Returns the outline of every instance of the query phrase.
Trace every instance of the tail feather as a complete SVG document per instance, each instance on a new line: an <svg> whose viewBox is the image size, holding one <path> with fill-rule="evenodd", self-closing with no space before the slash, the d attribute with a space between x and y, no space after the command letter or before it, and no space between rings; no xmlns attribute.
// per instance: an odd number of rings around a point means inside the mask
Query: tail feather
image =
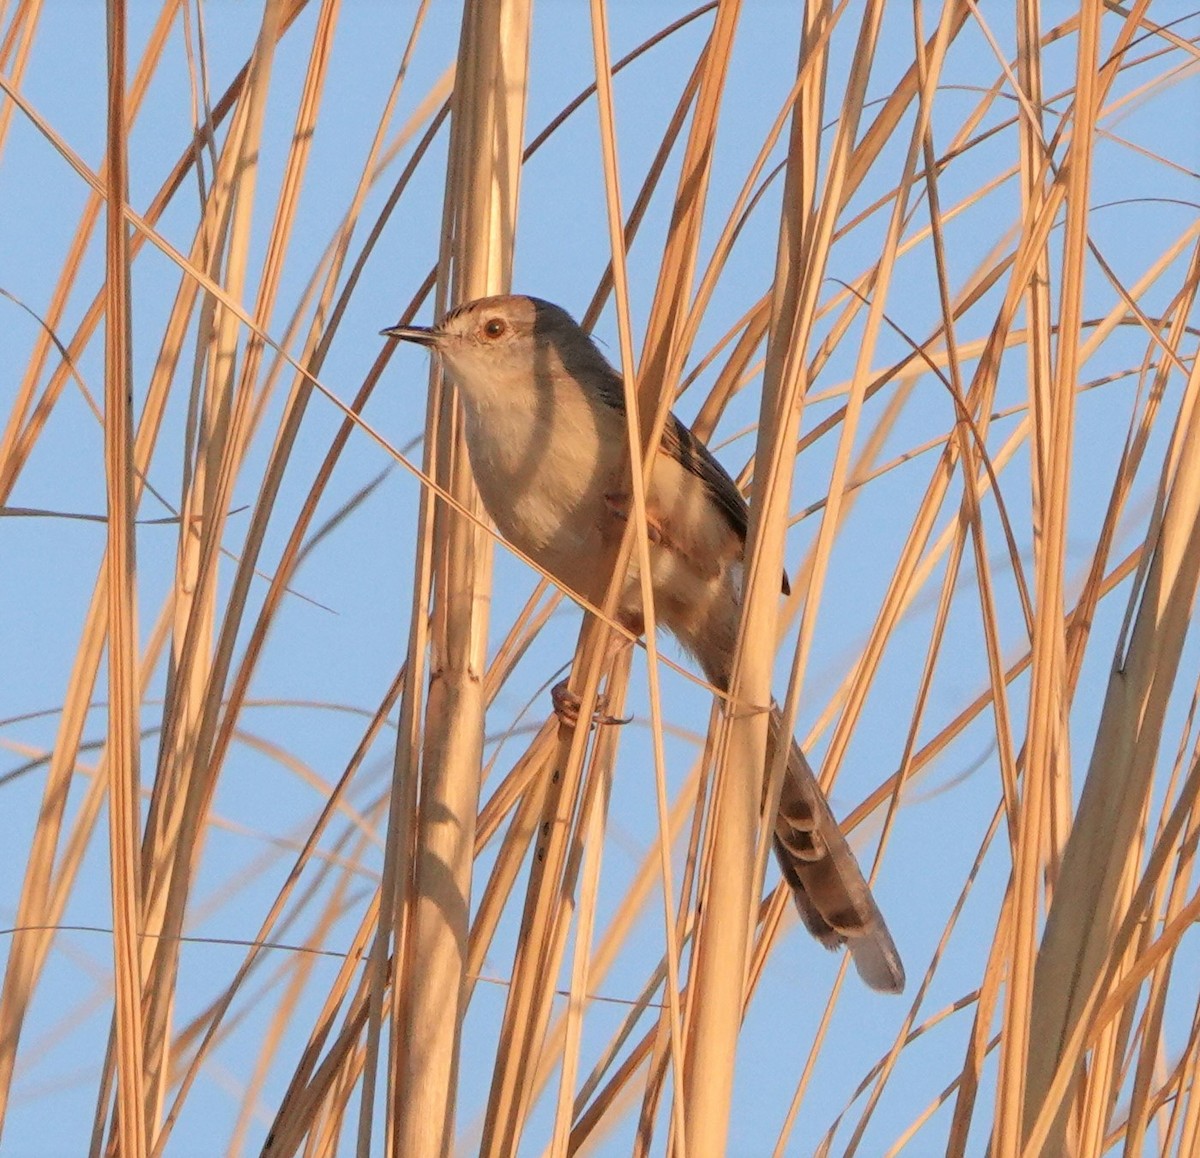
<svg viewBox="0 0 1200 1158"><path fill-rule="evenodd" d="M789 756L774 833L774 850L806 929L830 950L847 944L859 974L869 987L896 994L904 989L905 975L899 953L856 860L801 749L784 729L780 711L774 705L769 717L768 756L782 743L789 745ZM729 667L736 640L739 611L735 592L727 583L705 607L693 599L687 615L675 604L655 605L662 621L698 660L714 687L728 688Z"/></svg>
<svg viewBox="0 0 1200 1158"><path fill-rule="evenodd" d="M781 741L789 744L790 750L774 837L775 853L802 920L811 934L829 949L846 944L865 983L875 990L898 993L904 989L905 975L899 953L869 887L799 745L783 733L781 713L774 707L771 712L769 734L772 751Z"/></svg>

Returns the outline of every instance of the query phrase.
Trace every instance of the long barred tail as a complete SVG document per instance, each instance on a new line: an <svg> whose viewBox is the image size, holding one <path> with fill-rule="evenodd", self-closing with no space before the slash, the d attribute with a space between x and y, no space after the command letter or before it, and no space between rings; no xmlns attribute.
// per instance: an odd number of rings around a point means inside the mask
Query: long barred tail
<svg viewBox="0 0 1200 1158"><path fill-rule="evenodd" d="M872 988L886 992L902 992L906 980L899 953L856 860L801 749L784 729L781 713L774 705L769 717L768 759L781 743L789 745L789 756L775 825L774 849L783 875L791 889L797 909L810 933L829 949L847 944L861 978ZM671 616L666 623L699 662L711 684L725 690L737 631L739 612L733 587L725 588L725 597L714 599L700 614Z"/></svg>
<svg viewBox="0 0 1200 1158"><path fill-rule="evenodd" d="M905 975L900 956L870 889L798 743L783 731L783 720L778 708L772 707L769 726L769 745L772 753L782 741L791 747L775 826L774 849L783 875L792 890L794 902L808 931L828 948L847 944L863 982L879 991L898 993L904 989Z"/></svg>

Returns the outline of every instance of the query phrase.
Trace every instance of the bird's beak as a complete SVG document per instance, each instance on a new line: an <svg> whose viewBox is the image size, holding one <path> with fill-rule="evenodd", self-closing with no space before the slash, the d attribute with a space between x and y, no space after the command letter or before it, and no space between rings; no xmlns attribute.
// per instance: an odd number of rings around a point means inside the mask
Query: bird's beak
<svg viewBox="0 0 1200 1158"><path fill-rule="evenodd" d="M386 336L412 342L429 347L437 347L438 333L431 327L399 325L381 330L381 336Z"/></svg>

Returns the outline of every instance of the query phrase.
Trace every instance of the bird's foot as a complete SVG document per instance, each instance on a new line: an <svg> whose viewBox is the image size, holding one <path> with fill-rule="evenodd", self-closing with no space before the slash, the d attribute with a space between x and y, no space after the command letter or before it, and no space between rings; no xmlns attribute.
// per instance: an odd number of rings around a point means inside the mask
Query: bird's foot
<svg viewBox="0 0 1200 1158"><path fill-rule="evenodd" d="M581 702L580 697L569 689L567 681L563 680L552 688L551 695L554 711L561 723L573 729L578 725ZM605 713L607 697L599 694L596 698L595 709L590 724L619 726L627 724L632 721L632 716L618 717Z"/></svg>

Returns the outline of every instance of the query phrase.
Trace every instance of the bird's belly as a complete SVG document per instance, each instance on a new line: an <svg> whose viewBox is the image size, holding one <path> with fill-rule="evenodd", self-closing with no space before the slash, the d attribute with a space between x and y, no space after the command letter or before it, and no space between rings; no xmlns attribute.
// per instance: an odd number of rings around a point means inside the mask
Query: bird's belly
<svg viewBox="0 0 1200 1158"><path fill-rule="evenodd" d="M626 528L630 504L623 446L615 438L600 442L589 412L569 415L575 421L554 423L548 438L530 439L527 429L503 431L491 427L485 432L468 420L467 431L470 456L483 501L502 536L569 592L595 603L601 603L612 576L601 566L613 559ZM714 514L695 478L669 463L666 475L656 469L653 494L647 497L652 530L649 545L651 583L659 624L685 637L693 633L693 620L707 620L714 604L731 601L729 535ZM625 574L618 617L634 629L642 621L642 599L638 552L636 546Z"/></svg>
<svg viewBox="0 0 1200 1158"><path fill-rule="evenodd" d="M493 429L482 438L468 426L468 446L476 480L485 506L503 537L565 587L582 594L590 588L597 553L603 549L606 524L613 518L604 498L611 469L585 413L571 424L555 424L544 439L533 439L525 429L500 438Z"/></svg>
<svg viewBox="0 0 1200 1158"><path fill-rule="evenodd" d="M493 517L498 529L507 541L535 562L561 584L578 591L602 544L598 526L582 496L558 492L554 496L510 494L508 506L497 507Z"/></svg>
<svg viewBox="0 0 1200 1158"><path fill-rule="evenodd" d="M614 514L603 485L585 485L578 476L568 481L558 476L552 487L541 486L536 476L526 480L523 490L512 486L493 496L482 495L495 524L507 542L525 555L569 593L595 603L602 602L611 576L601 565L607 566L614 558L626 524ZM636 552L627 569L620 605L620 617L631 623L639 617L642 604L638 564ZM672 568L671 559L652 560L651 572L657 584L661 568ZM652 556L663 554L652 546Z"/></svg>

